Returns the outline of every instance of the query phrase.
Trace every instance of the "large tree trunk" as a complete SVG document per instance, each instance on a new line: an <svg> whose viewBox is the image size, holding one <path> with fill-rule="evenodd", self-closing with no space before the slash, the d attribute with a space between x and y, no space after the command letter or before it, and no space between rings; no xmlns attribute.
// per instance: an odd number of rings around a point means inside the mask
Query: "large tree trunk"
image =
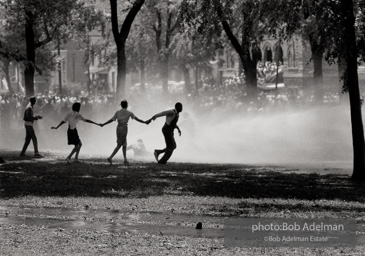
<svg viewBox="0 0 365 256"><path fill-rule="evenodd" d="M163 58L161 64L161 74L162 86L163 94L168 94L168 80L169 70L169 66L168 64L169 60L168 56L167 56Z"/></svg>
<svg viewBox="0 0 365 256"><path fill-rule="evenodd" d="M126 76L126 59L125 48L124 44L117 46L117 54L118 58L117 63L117 90L116 94L118 99L120 99L120 100L126 96L125 94Z"/></svg>
<svg viewBox="0 0 365 256"><path fill-rule="evenodd" d="M313 81L314 85L315 95L316 102L321 103L323 102L324 91L323 78L323 67L322 62L324 53L322 49L318 49L317 47L312 47L312 57L314 70L313 73Z"/></svg>
<svg viewBox="0 0 365 256"><path fill-rule="evenodd" d="M247 96L251 99L255 100L257 97L257 72L256 65L257 61L256 59L252 60L250 54L250 46L249 42L245 42L247 38L242 37L243 41L241 49L240 59L242 63L243 71L244 72L246 88Z"/></svg>
<svg viewBox="0 0 365 256"><path fill-rule="evenodd" d="M323 70L322 66L323 52L321 51L316 51L318 52L313 52L313 59L314 71L313 76L315 85L318 86L322 86L323 82Z"/></svg>
<svg viewBox="0 0 365 256"><path fill-rule="evenodd" d="M213 2L216 9L218 17L219 17L225 32L232 45L240 57L244 71L246 87L247 95L250 99L255 100L257 99L257 92L256 59L251 59L250 51L251 47L250 36L252 34L253 24L251 20L249 19L249 15L247 14L248 10L243 9L242 14L244 19L244 23L242 27L241 44L233 33L228 22L225 17L222 8L221 4L219 0L216 0Z"/></svg>
<svg viewBox="0 0 365 256"><path fill-rule="evenodd" d="M354 158L352 179L358 181L365 181L365 148L363 124L361 112L361 104L357 68L357 50L355 32L354 26L355 20L353 12L353 0L341 0L341 7L343 18L344 32L343 39L345 43L346 59L346 67L345 84L349 87L350 108L351 112L352 134L353 150Z"/></svg>
<svg viewBox="0 0 365 256"><path fill-rule="evenodd" d="M130 32L131 27L135 18L137 14L140 10L145 1L146 0L136 0L129 11L121 27L119 32L118 19L117 0L110 0L111 11L112 33L113 31L114 40L117 46L117 90L116 94L117 98L125 97L126 73L126 63L125 44Z"/></svg>
<svg viewBox="0 0 365 256"><path fill-rule="evenodd" d="M33 25L34 27L34 16L30 11L26 11L25 37L26 41L26 46L27 62L25 66L24 74L25 82L25 88L26 96L30 96L34 95L34 83L35 67L34 69L35 61L35 47L34 36L35 38L34 30Z"/></svg>
<svg viewBox="0 0 365 256"><path fill-rule="evenodd" d="M241 48L240 57L242 64L243 69L245 78L246 89L247 95L249 99L256 100L257 98L257 68L256 70L257 60L254 53L252 59L251 56L250 51L251 45L248 36L250 28L245 27L247 28L243 28L242 39L242 44Z"/></svg>

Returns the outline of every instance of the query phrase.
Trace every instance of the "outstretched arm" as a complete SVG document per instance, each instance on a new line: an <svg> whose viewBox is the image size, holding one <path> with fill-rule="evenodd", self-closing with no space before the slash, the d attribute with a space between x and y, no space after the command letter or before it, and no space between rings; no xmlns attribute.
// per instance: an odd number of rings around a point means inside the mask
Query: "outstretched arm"
<svg viewBox="0 0 365 256"><path fill-rule="evenodd" d="M142 120L135 116L134 119L135 120L141 123L147 124L147 122Z"/></svg>
<svg viewBox="0 0 365 256"><path fill-rule="evenodd" d="M64 121L61 121L57 127L51 127L51 129L57 129L65 123Z"/></svg>
<svg viewBox="0 0 365 256"><path fill-rule="evenodd" d="M106 123L101 124L101 128L102 127L113 122L115 120L111 119L105 122Z"/></svg>
<svg viewBox="0 0 365 256"><path fill-rule="evenodd" d="M149 124L153 119L153 122L156 118L169 115L171 112L171 110L166 110L168 111L164 111L156 114L148 120L147 119L146 124Z"/></svg>
<svg viewBox="0 0 365 256"><path fill-rule="evenodd" d="M93 124L100 126L102 125L94 122L94 121L87 119L85 119L85 122Z"/></svg>

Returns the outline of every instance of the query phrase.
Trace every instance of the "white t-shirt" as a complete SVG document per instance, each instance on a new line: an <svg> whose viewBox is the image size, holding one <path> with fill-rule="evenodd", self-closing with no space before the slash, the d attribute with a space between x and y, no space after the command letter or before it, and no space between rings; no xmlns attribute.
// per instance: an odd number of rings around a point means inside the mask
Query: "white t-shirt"
<svg viewBox="0 0 365 256"><path fill-rule="evenodd" d="M129 118L135 119L135 115L131 112L126 109L122 109L118 111L117 111L111 119L114 121L118 120L118 126L123 126L128 124Z"/></svg>
<svg viewBox="0 0 365 256"><path fill-rule="evenodd" d="M66 122L70 123L69 124L70 129L75 129L77 124L80 120L82 121L86 121L86 120L79 112L73 111L69 113L68 113L64 119L63 121Z"/></svg>

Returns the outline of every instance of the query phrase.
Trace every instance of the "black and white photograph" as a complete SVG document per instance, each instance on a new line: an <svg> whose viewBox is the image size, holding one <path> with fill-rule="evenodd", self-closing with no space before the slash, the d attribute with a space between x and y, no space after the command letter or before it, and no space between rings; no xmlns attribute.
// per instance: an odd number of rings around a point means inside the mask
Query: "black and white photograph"
<svg viewBox="0 0 365 256"><path fill-rule="evenodd" d="M364 135L365 65L365 0L0 0L0 256L97 255L234 256L365 255L365 139Z"/></svg>

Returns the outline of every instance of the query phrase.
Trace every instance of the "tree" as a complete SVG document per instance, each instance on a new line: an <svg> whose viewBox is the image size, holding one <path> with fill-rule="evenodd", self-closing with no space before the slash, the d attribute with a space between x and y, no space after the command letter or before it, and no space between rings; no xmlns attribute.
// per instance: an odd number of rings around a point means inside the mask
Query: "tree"
<svg viewBox="0 0 365 256"><path fill-rule="evenodd" d="M56 0L52 1L42 0L5 0L6 12L7 21L12 29L19 30L23 29L25 37L24 39L26 51L26 58L24 62L25 68L24 73L25 81L26 95L29 96L34 94L34 79L35 71L42 74L42 72L37 63L37 50L43 48L48 44L56 37L60 37L64 25L69 23L71 19L72 10L79 8L81 6L77 0Z"/></svg>
<svg viewBox="0 0 365 256"><path fill-rule="evenodd" d="M86 86L88 94L90 95L90 87L91 83L90 66L94 57L94 53L102 49L107 49L109 45L108 41L109 37L109 33L106 33L105 28L107 19L101 10L96 10L94 5L87 5L82 8L75 11L77 11L75 19L75 23L70 32L75 40L81 42L80 46L85 52L83 63L87 68L88 78ZM97 28L101 28L102 34L102 41L93 42L90 33Z"/></svg>
<svg viewBox="0 0 365 256"><path fill-rule="evenodd" d="M261 57L261 53L259 46L265 36L274 36L292 34L292 24L296 24L295 20L299 18L299 15L288 15L288 10L295 13L299 13L301 0L283 1L285 0L275 1L265 0L259 1L247 0L239 1L233 0L229 1L215 0L204 0L198 5L194 2L201 18L199 26L206 27L202 30L210 31L213 27L217 33L223 30L240 59L242 65L247 92L249 97L256 98L257 86L257 81L256 66ZM187 0L188 4L192 2ZM286 22L285 26L282 25Z"/></svg>
<svg viewBox="0 0 365 256"><path fill-rule="evenodd" d="M179 15L179 11L180 1L172 0L165 0L161 1L155 0L153 1L149 1L147 5L150 15L150 24L152 24L151 28L154 32L157 52L159 59L158 61L160 65L160 72L159 72L162 84L163 93L167 94L168 90L169 61L172 49L172 39L179 25L180 20Z"/></svg>
<svg viewBox="0 0 365 256"><path fill-rule="evenodd" d="M188 94L192 93L193 91L190 78L190 69L195 68L197 74L198 68L204 68L209 69L210 67L209 60L212 60L216 55L215 53L219 45L213 41L209 41L194 28L186 27L180 30L174 37L172 42L173 48L172 53L173 61L179 68L183 72L185 84L185 93ZM198 89L198 78L196 75L196 82L195 80L196 89L195 91L197 95Z"/></svg>
<svg viewBox="0 0 365 256"><path fill-rule="evenodd" d="M340 48L334 47L340 40L339 35L334 28L339 28L340 12L340 7L337 1L303 0L302 14L303 16L301 35L308 40L311 49L312 55L311 59L313 63L313 77L316 99L317 101L322 102L323 94L323 68L322 61L324 57L330 64L334 62L330 59L334 57L333 49L337 50Z"/></svg>
<svg viewBox="0 0 365 256"><path fill-rule="evenodd" d="M2 70L5 75L5 78L9 87L9 92L13 92L13 89L11 85L10 72L10 67L12 62L20 62L25 60L26 58L22 50L26 47L21 43L22 36L20 32L10 28L8 23L5 23L0 29L1 38L0 39L0 60L2 64L1 67Z"/></svg>
<svg viewBox="0 0 365 256"><path fill-rule="evenodd" d="M126 70L126 55L125 51L126 41L129 35L131 27L136 16L146 0L135 0L133 4L127 8L128 12L120 29L118 23L118 8L116 0L110 0L112 29L114 40L116 44L117 48L117 98L125 95Z"/></svg>
<svg viewBox="0 0 365 256"><path fill-rule="evenodd" d="M141 87L141 92L144 93L146 89L146 79L152 75L158 74L160 70L156 70L156 66L158 58L157 53L155 49L155 40L154 33L152 29L151 21L151 17L149 17L149 10L146 6L142 7L139 15L137 16L132 28L133 31L130 35L128 39L126 48L127 58L130 63L131 63L130 68L139 71L139 75Z"/></svg>
<svg viewBox="0 0 365 256"><path fill-rule="evenodd" d="M363 124L361 112L361 103L359 86L357 68L357 50L355 30L355 22L353 0L340 0L342 15L343 30L341 33L345 52L346 62L346 67L344 79L344 83L348 88L350 103L352 130L353 152L353 170L352 179L358 181L365 181L365 146Z"/></svg>

